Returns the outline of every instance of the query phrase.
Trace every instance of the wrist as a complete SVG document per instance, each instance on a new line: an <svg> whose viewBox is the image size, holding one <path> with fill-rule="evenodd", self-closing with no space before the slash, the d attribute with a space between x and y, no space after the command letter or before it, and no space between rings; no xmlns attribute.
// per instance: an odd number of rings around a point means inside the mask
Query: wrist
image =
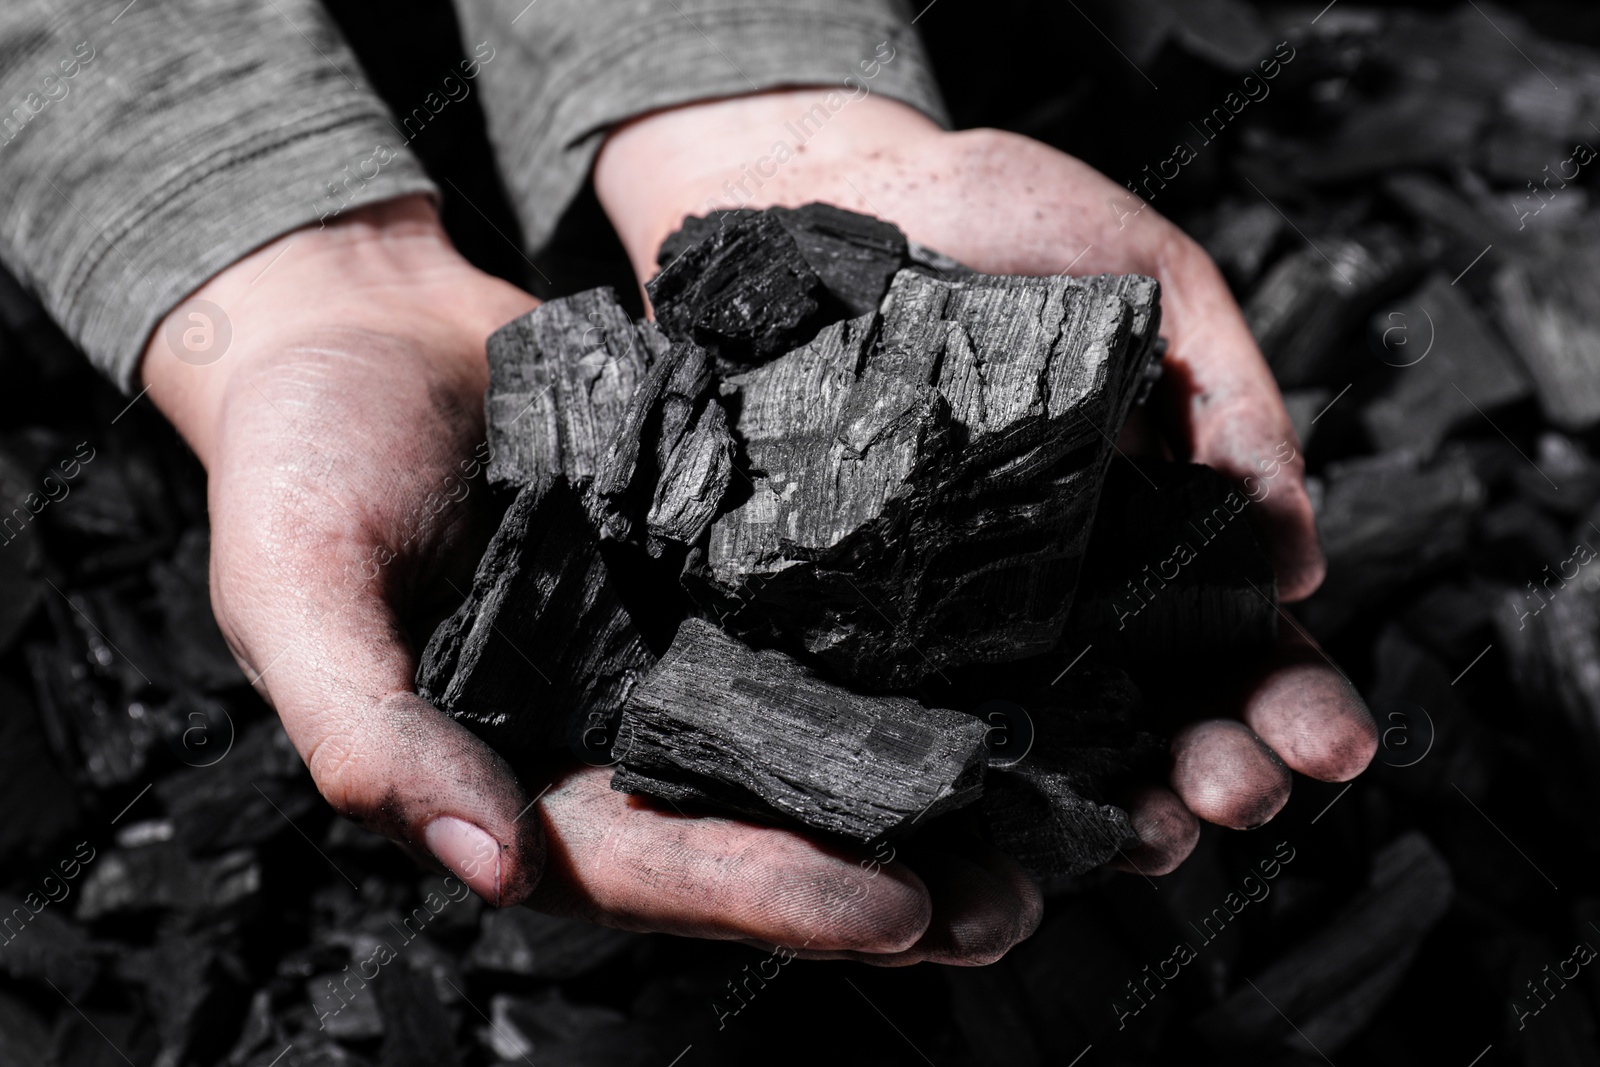
<svg viewBox="0 0 1600 1067"><path fill-rule="evenodd" d="M459 372L476 381L485 376L483 342L489 333L533 304L525 293L475 270L453 248L429 199L412 195L350 211L333 222L292 231L251 252L211 278L165 316L149 337L140 364L140 376L152 399L208 466L220 416L230 397L267 366L283 361L289 347L333 330L403 331L439 362L459 364Z"/></svg>
<svg viewBox="0 0 1600 1067"><path fill-rule="evenodd" d="M601 148L592 171L596 194L623 243L640 278L655 274L655 254L662 240L679 227L684 217L724 208L793 206L821 199L860 211L874 211L848 178L865 158L909 159L925 143L944 134L936 124L915 109L882 96L853 94L827 86L756 93L741 97L685 105L638 118L611 130Z"/></svg>

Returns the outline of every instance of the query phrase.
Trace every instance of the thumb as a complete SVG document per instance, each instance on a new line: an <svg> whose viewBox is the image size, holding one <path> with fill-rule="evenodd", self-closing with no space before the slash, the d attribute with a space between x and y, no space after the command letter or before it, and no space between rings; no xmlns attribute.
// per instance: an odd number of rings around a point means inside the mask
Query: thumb
<svg viewBox="0 0 1600 1067"><path fill-rule="evenodd" d="M229 583L229 555L221 545L214 566L217 614L256 688L272 703L322 795L341 814L408 847L427 852L492 905L519 904L533 891L544 863L544 841L539 819L510 766L477 736L412 692L415 662L393 610L383 594L384 578L362 581L353 591L337 550L294 554L297 562L288 567L264 565L258 545L251 578Z"/></svg>

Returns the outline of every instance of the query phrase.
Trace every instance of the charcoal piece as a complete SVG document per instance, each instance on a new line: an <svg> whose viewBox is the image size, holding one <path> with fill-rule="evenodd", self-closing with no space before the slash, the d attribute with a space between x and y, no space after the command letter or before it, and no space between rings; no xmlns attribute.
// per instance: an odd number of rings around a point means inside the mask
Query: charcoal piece
<svg viewBox="0 0 1600 1067"><path fill-rule="evenodd" d="M1333 1054L1370 1021L1400 984L1426 936L1448 910L1455 892L1449 864L1425 836L1415 831L1404 834L1377 851L1365 888L1337 914L1258 973L1224 1001L1200 1017L1198 1027L1212 1042L1227 1048L1301 1048L1305 1042Z"/></svg>
<svg viewBox="0 0 1600 1067"><path fill-rule="evenodd" d="M853 317L870 313L878 307L894 274L900 269L919 263L938 273L966 270L947 258L915 245L915 252L900 230L889 222L822 203L812 203L796 208L775 207L759 212L749 209L715 211L704 217L685 217L681 228L665 239L657 256L659 266L667 268L696 245L736 225L763 214L777 220L793 240L802 259L817 276L837 306L831 310ZM811 339L803 336L794 343Z"/></svg>
<svg viewBox="0 0 1600 1067"><path fill-rule="evenodd" d="M1270 492L1270 482L1257 481L1243 489L1205 465L1142 460L1114 464L1108 474L1065 647L1077 650L1092 643L1098 656L1132 666L1225 664L1233 672L1241 662L1267 653L1277 641L1278 617L1276 577L1250 525L1250 510L1260 506L1246 489Z"/></svg>
<svg viewBox="0 0 1600 1067"><path fill-rule="evenodd" d="M599 521L609 535L623 541L638 539L636 527L641 523L647 528L651 546L658 555L660 542L671 541L686 545L697 542L716 515L733 474L734 444L723 408L712 396L715 378L708 354L693 343L677 343L651 366L622 419L591 489Z"/></svg>
<svg viewBox="0 0 1600 1067"><path fill-rule="evenodd" d="M1409 299L1394 307L1374 314L1371 327L1376 355L1389 366L1383 391L1362 409L1361 420L1379 451L1408 448L1426 457L1433 455L1450 431L1466 420L1481 420L1487 412L1529 396L1531 389L1516 362L1472 306L1465 293L1441 273L1433 273Z"/></svg>
<svg viewBox="0 0 1600 1067"><path fill-rule="evenodd" d="M305 982L306 997L316 1017L318 1031L337 1041L350 1043L371 1041L384 1036L386 1017L380 1008L374 989L347 982L352 970L318 974Z"/></svg>
<svg viewBox="0 0 1600 1067"><path fill-rule="evenodd" d="M1569 516L1581 515L1600 503L1600 464L1582 442L1556 432L1540 433L1532 454L1533 465L1520 464L1512 468L1512 478L1518 493L1550 511Z"/></svg>
<svg viewBox="0 0 1600 1067"><path fill-rule="evenodd" d="M0 991L0 1065L7 1067L55 1067L60 1061L53 1055L51 1035L44 1021L22 1000Z"/></svg>
<svg viewBox="0 0 1600 1067"><path fill-rule="evenodd" d="M654 1059L654 1050L642 1043L626 1015L611 1006L573 1003L558 989L547 989L529 998L497 993L490 1001L490 1025L480 1028L480 1040L503 1062L534 1062L530 1057L539 1056L539 1061L579 1067L603 1064L631 1067Z"/></svg>
<svg viewBox="0 0 1600 1067"><path fill-rule="evenodd" d="M575 492L561 479L543 488L525 487L510 506L479 564L471 593L456 613L439 626L425 650L416 676L419 693L475 732L508 759L519 760L563 746L580 746L585 729L600 722L609 723L653 658L625 610L601 553L592 524Z"/></svg>
<svg viewBox="0 0 1600 1067"><path fill-rule="evenodd" d="M0 653L8 649L38 607L46 588L38 573L40 555L39 536L30 532L32 517L26 502L29 493L34 492L27 472L19 462L0 449Z"/></svg>
<svg viewBox="0 0 1600 1067"><path fill-rule="evenodd" d="M1464 452L1448 448L1429 465L1407 451L1388 453L1329 465L1322 488L1312 496L1317 505L1317 527L1327 561L1327 576L1319 591L1295 609L1314 634L1332 634L1361 610L1373 606L1381 597L1462 557L1468 546L1473 517L1483 505L1487 493Z"/></svg>
<svg viewBox="0 0 1600 1067"><path fill-rule="evenodd" d="M755 651L706 622L690 618L651 674L636 688L624 709L617 748L624 768L652 778L705 780L715 792L743 795L745 806L864 841L908 831L915 822L970 803L980 795L985 726L980 720L958 712L925 708L906 697L859 695L832 684L777 651Z"/></svg>
<svg viewBox="0 0 1600 1067"><path fill-rule="evenodd" d="M748 462L749 497L713 523L704 555L693 560L686 581L693 594L733 632L800 644L849 685L876 690L906 687L950 665L1017 660L1050 649L1064 625L1102 476L1149 355L1159 317L1154 281L1138 278L1038 279L977 276L956 283L905 270L896 276L881 315L829 325L811 344L724 384L724 395Z"/></svg>
<svg viewBox="0 0 1600 1067"><path fill-rule="evenodd" d="M607 287L549 301L497 331L486 342L491 379L485 401L489 456L487 476L491 483L513 487L545 486L561 475L580 491L599 471L620 421L651 362L666 351L667 341L653 325L633 322Z"/></svg>
<svg viewBox="0 0 1600 1067"><path fill-rule="evenodd" d="M1333 381L1343 371L1332 364L1339 352L1338 345L1362 323L1377 304L1406 283L1412 265L1399 236L1381 229L1350 237L1317 237L1315 247L1301 247L1271 267L1245 305L1246 319L1282 388L1300 388L1321 385L1342 388L1349 378Z"/></svg>
<svg viewBox="0 0 1600 1067"><path fill-rule="evenodd" d="M796 241L773 214L763 213L717 228L709 237L685 250L646 285L658 323L672 340L695 342L710 351L725 370L758 365L808 340L827 322L827 291L817 273L803 258Z"/></svg>
<svg viewBox="0 0 1600 1067"><path fill-rule="evenodd" d="M1493 622L1511 669L1512 682L1537 721L1554 717L1564 724L1563 733L1582 761L1586 783L1592 788L1593 768L1600 766L1600 591L1593 580L1596 554L1589 545L1600 547L1597 535L1566 561L1579 564L1578 580L1566 580L1559 562L1520 588L1503 590L1494 608Z"/></svg>
<svg viewBox="0 0 1600 1067"><path fill-rule="evenodd" d="M1532 378L1543 414L1559 429L1580 433L1600 423L1600 345L1600 251L1594 247L1594 224L1588 224L1566 239L1550 241L1536 256L1514 258L1494 274L1492 283L1498 320Z"/></svg>
<svg viewBox="0 0 1600 1067"><path fill-rule="evenodd" d="M376 998L383 1020L382 1067L452 1067L461 1063L454 1041L452 1020L427 977L404 962L381 969L375 982Z"/></svg>
<svg viewBox="0 0 1600 1067"><path fill-rule="evenodd" d="M163 642L169 649L181 649L183 654L169 657L175 671L190 685L209 691L245 684L244 675L228 648L218 628L211 604L209 585L209 532L205 525L189 528L181 537L171 556L157 561L149 569L162 621Z"/></svg>
<svg viewBox="0 0 1600 1067"><path fill-rule="evenodd" d="M596 969L640 941L638 935L578 920L567 919L525 909L490 910L483 916L482 931L463 962L470 970L555 981L569 979Z"/></svg>
<svg viewBox="0 0 1600 1067"><path fill-rule="evenodd" d="M242 848L206 860L189 858L176 843L168 840L128 849L105 849L87 866L76 914L80 920L92 922L104 916L137 914L168 909L197 917L211 917L237 908L258 894L261 886L261 870L253 852Z"/></svg>
<svg viewBox="0 0 1600 1067"><path fill-rule="evenodd" d="M14 979L53 983L68 996L75 998L87 993L99 972L103 949L97 948L83 929L69 921L59 904L71 890L71 882L52 870L40 879L41 885L24 896L0 894L0 970Z"/></svg>
<svg viewBox="0 0 1600 1067"><path fill-rule="evenodd" d="M41 722L26 694L0 676L0 810L28 811L29 818L0 821L0 864L11 870L24 854L38 849L41 845L63 839L74 827L79 816L77 791L55 762Z"/></svg>
<svg viewBox="0 0 1600 1067"><path fill-rule="evenodd" d="M1031 743L1022 759L1009 767L989 769L978 808L994 844L1040 878L1080 874L1106 862L1120 850L1136 847L1139 841L1127 812L1104 801L1106 785L1160 748L1154 738L1136 730L1141 696L1121 671L1085 664L1054 685L1028 697L1021 703L1032 729Z"/></svg>
<svg viewBox="0 0 1600 1067"><path fill-rule="evenodd" d="M1209 232L1202 242L1208 253L1235 286L1248 286L1255 281L1285 226L1283 217L1269 204L1259 201L1251 202L1229 201L1220 206Z"/></svg>
<svg viewBox="0 0 1600 1067"><path fill-rule="evenodd" d="M188 853L200 856L260 844L292 829L290 824L319 809L318 798L305 787L304 765L277 720L269 718L234 727L231 718L210 742L217 749L193 766L167 774L156 781L153 793L164 805L174 836Z"/></svg>
<svg viewBox="0 0 1600 1067"><path fill-rule="evenodd" d="M141 998L162 1044L159 1062L177 1064L189 1057L203 1011L215 987L209 976L218 957L217 949L204 936L165 931L152 945L122 955L117 962L117 977L140 988Z"/></svg>

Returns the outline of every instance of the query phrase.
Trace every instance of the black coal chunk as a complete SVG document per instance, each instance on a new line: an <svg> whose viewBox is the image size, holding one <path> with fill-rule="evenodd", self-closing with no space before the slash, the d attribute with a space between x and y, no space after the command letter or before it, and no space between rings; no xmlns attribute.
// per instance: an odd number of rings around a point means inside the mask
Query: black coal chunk
<svg viewBox="0 0 1600 1067"><path fill-rule="evenodd" d="M620 540L640 540L638 527L642 522L648 533L647 546L658 556L665 540L688 546L698 541L716 515L732 477L734 444L724 410L714 397L715 380L708 353L693 343L677 343L651 366L616 429L604 463L590 490L606 533Z"/></svg>
<svg viewBox="0 0 1600 1067"><path fill-rule="evenodd" d="M1226 1048L1303 1048L1305 1043L1334 1052L1372 1020L1404 978L1426 934L1445 916L1455 892L1450 866L1426 836L1412 830L1377 851L1365 888L1338 912L1199 1019L1199 1030L1212 1041Z"/></svg>
<svg viewBox="0 0 1600 1067"><path fill-rule="evenodd" d="M641 940L638 935L578 920L567 919L527 909L486 910L482 920L482 931L463 962L468 969L489 973L517 975L544 980L561 980L571 978L599 967Z"/></svg>
<svg viewBox="0 0 1600 1067"><path fill-rule="evenodd" d="M1588 220L1576 232L1555 237L1540 245L1535 255L1514 258L1494 275L1493 287L1499 321L1528 370L1546 418L1558 428L1578 433L1600 424L1600 298L1600 253L1595 249L1596 223Z"/></svg>
<svg viewBox="0 0 1600 1067"><path fill-rule="evenodd" d="M866 842L909 831L915 823L976 800L980 792L986 727L982 721L960 712L926 708L907 697L861 695L829 682L780 652L754 650L702 620L686 620L669 650L627 702L616 742L623 770L613 779L613 788L661 795L655 783L663 782L670 798L676 781L748 812L780 817Z"/></svg>
<svg viewBox="0 0 1600 1067"><path fill-rule="evenodd" d="M675 340L694 341L712 352L725 369L757 365L783 353L812 336L828 321L826 289L817 273L808 265L793 237L773 215L764 213L717 228L708 238L688 248L645 286L662 329Z"/></svg>
<svg viewBox="0 0 1600 1067"><path fill-rule="evenodd" d="M614 433L652 361L667 350L668 341L652 324L633 322L608 287L550 301L496 331L486 343L491 380L485 401L490 482L511 487L542 486L563 475L577 489L585 488L603 465Z"/></svg>
<svg viewBox="0 0 1600 1067"><path fill-rule="evenodd" d="M1091 643L1098 656L1141 668L1167 663L1223 662L1234 671L1242 660L1265 653L1276 642L1278 621L1277 586L1274 572L1249 524L1258 499L1207 466L1140 459L1134 463L1115 462L1108 473L1065 646L1074 652ZM1270 491L1270 482L1257 481L1256 492Z"/></svg>
<svg viewBox="0 0 1600 1067"><path fill-rule="evenodd" d="M1375 350L1391 367L1383 393L1362 409L1361 420L1380 452L1405 447L1431 457L1452 429L1467 419L1481 419L1486 412L1526 397L1531 391L1522 371L1462 290L1452 285L1446 275L1435 272L1416 293L1397 307L1374 315Z"/></svg>
<svg viewBox="0 0 1600 1067"><path fill-rule="evenodd" d="M1326 479L1313 492L1319 534L1327 560L1327 577L1316 594L1296 609L1315 634L1333 632L1382 595L1462 557L1468 546L1473 516L1480 510L1488 494L1465 453L1448 449L1431 463L1425 464L1412 452L1399 451L1328 465Z"/></svg>
<svg viewBox="0 0 1600 1067"><path fill-rule="evenodd" d="M704 557L691 561L690 590L733 632L797 644L820 658L836 678L875 691L908 686L947 666L1020 659L1050 650L1062 632L1111 448L1147 364L1158 317L1156 282L1143 278L1046 279L979 276L952 282L904 270L897 275L880 314L829 325L812 343L725 383L724 394L747 460L751 493L712 525Z"/></svg>
<svg viewBox="0 0 1600 1067"><path fill-rule="evenodd" d="M896 271L919 261L937 270L938 266L924 248L920 260L900 230L890 222L821 203L812 203L796 208L774 207L762 212L746 209L714 212L705 217L686 217L680 230L666 238L658 254L658 264L666 269L697 244L712 239L720 232L763 215L775 219L789 235L804 262L817 276L835 305L836 317L865 315L878 307Z"/></svg>
<svg viewBox="0 0 1600 1067"><path fill-rule="evenodd" d="M1126 811L1104 801L1106 786L1158 749L1155 738L1136 729L1141 703L1140 693L1127 676L1117 669L1084 664L1013 706L1004 701L984 719L994 727L997 715L1005 717L1005 728L1026 734L1027 748L1006 766L990 766L979 807L993 842L1038 877L1081 874L1108 861L1120 850L1136 847L1139 840Z"/></svg>
<svg viewBox="0 0 1600 1067"><path fill-rule="evenodd" d="M1396 291L1412 274L1412 261L1397 234L1382 228L1354 236L1319 239L1315 247L1305 247L1283 258L1268 271L1245 307L1246 318L1281 387L1294 388L1325 384L1341 389L1346 380L1334 383L1339 343L1355 331L1379 302Z"/></svg>
<svg viewBox="0 0 1600 1067"><path fill-rule="evenodd" d="M542 487L528 486L514 500L481 560L467 601L435 631L424 652L417 676L419 694L469 727L506 757L516 759L563 746L578 746L588 726L608 723L654 659L626 611L602 554L593 525L577 494L563 478Z"/></svg>

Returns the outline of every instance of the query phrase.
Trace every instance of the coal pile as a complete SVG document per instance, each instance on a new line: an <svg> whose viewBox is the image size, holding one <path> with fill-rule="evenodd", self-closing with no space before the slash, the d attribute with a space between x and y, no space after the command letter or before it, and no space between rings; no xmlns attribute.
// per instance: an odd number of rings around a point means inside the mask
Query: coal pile
<svg viewBox="0 0 1600 1067"><path fill-rule="evenodd" d="M1330 565L1324 589L1286 616L1318 637L1372 705L1383 736L1377 763L1350 787L1296 780L1290 805L1262 831L1206 833L1184 867L1160 880L1099 870L1053 881L1043 927L995 966L897 970L769 958L745 947L622 933L520 910L496 913L329 812L275 722L239 676L208 615L203 473L157 416L101 383L22 291L0 284L0 519L0 873L0 1064L271 1065L816 1063L820 1058L936 1064L1594 1064L1600 1006L1591 965L1600 942L1600 796L1600 410L1594 165L1577 146L1599 146L1600 25L1587 4L1440 4L1423 9L1164 3L977 7L937 4L919 21L960 124L1011 127L1077 153L1118 181L1142 181L1187 136L1200 152L1150 202L1206 243L1246 307L1295 415ZM673 652L674 632L807 675L892 715L896 700L970 717L1001 698L1043 723L1026 760L986 771L983 793L964 807L1032 866L1095 813L1068 803L1193 711L1190 676L1147 648L1195 649L1215 633L1254 648L1291 625L1228 583L1259 577L1250 558L1161 587L1142 570L1172 555L1181 536L1142 531L1168 499L1113 456L1058 643L1017 664L927 665L897 653L901 619L856 618L879 643L872 666L829 657L824 622L787 612L823 578L761 594L765 547L744 529L715 530L759 498L721 383L753 390L776 362L872 310L841 295L895 280L883 261L950 285L960 270L868 223L837 224L759 283L803 293L818 309L778 320L700 315L702 290L682 288L680 340L639 332L627 310L583 304L575 345L593 349L594 409L533 407L560 466L501 448L499 507L539 539L505 533L490 553L503 582L477 590L448 629L435 696L465 708L518 695L509 660L449 695L462 665L507 656L474 627L507 606L529 628L546 601L608 639L591 646L532 630L568 679L578 723L532 723L521 743L612 759L617 722L591 713L634 697ZM1189 127L1234 92L1281 40L1294 51L1269 89L1203 143ZM387 40L362 56L408 111L433 85ZM1145 474L1215 516L1228 494L1205 474L1137 459ZM498 219L476 176L433 125L415 147ZM594 428L632 415L647 447L614 453ZM661 763L626 772L710 793L714 781ZM1140 640L1099 644L1055 685L1051 679L1121 616ZM462 244L483 261L517 260L491 226ZM667 261L743 216L686 229ZM750 788L718 780L709 803L752 805ZM939 762L960 797L965 751L952 744ZM525 405L560 379L503 380ZM1211 553L1243 551L1219 514ZM855 670L899 672L887 687L846 679ZM1203 614L1156 615L1165 599L1205 606Z"/></svg>
<svg viewBox="0 0 1600 1067"><path fill-rule="evenodd" d="M1013 663L1024 678L1060 645L1116 436L1151 372L1160 305L1156 282L1139 276L1041 279L946 272L883 221L818 204L692 219L662 246L663 272L648 286L659 320L633 322L606 288L544 303L489 339L489 480L517 494L479 567L470 597L431 639L419 666L418 690L525 768L564 749L617 767L612 786L674 803L732 810L873 843L904 835L982 797L992 776L1012 798L985 805L1005 839L1023 838L1040 875L1081 875L1139 841L1125 812L1105 802L1114 779L1137 763L1139 699L1055 701L1022 710L1049 739L1027 771L986 770L989 729L962 669ZM1104 718L1120 725L1125 752L1096 762L1073 748L1081 722ZM1208 583L1186 582L1193 602L1175 597L1151 614L1188 618L1197 633L1219 592ZM1244 525L1235 554L1254 562L1270 615L1274 582ZM1137 524L1160 534L1201 503L1186 499L1174 516ZM1045 814L1025 834L1019 811L1031 801ZM990 699L1025 696L989 682ZM1216 652L1259 650L1222 638Z"/></svg>

